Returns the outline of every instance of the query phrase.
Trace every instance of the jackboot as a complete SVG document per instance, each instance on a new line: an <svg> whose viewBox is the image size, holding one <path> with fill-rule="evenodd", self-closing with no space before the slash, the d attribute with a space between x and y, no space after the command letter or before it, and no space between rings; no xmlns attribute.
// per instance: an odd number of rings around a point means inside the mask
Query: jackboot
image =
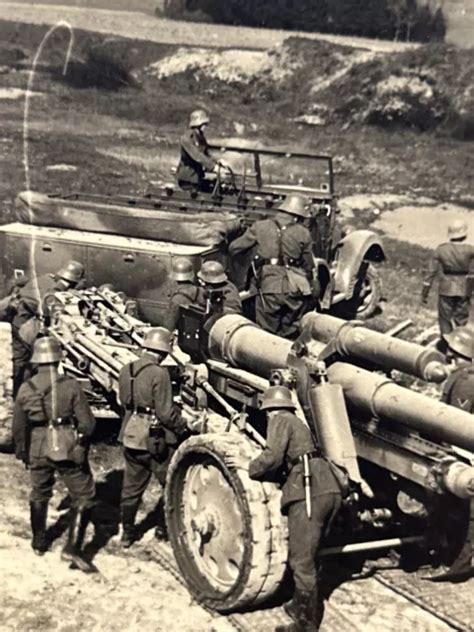
<svg viewBox="0 0 474 632"><path fill-rule="evenodd" d="M310 618L312 606L310 602L312 593L300 591L296 590L294 597L284 610L294 619L290 624L284 625L280 625L275 628L275 632L314 632L318 629Z"/></svg>
<svg viewBox="0 0 474 632"><path fill-rule="evenodd" d="M164 541L168 540L168 534L164 506L163 495L158 504L156 511L157 518L157 522L154 533L155 538L159 541Z"/></svg>
<svg viewBox="0 0 474 632"><path fill-rule="evenodd" d="M136 516L140 503L140 499L137 501L129 501L121 504L121 511L122 533L120 542L123 548L129 548L138 539L138 535L135 523Z"/></svg>
<svg viewBox="0 0 474 632"><path fill-rule="evenodd" d="M88 522L89 524L90 510L83 508L74 509L69 528L67 542L61 554L61 559L68 562L75 567L86 573L96 572L94 566L82 557L82 549Z"/></svg>
<svg viewBox="0 0 474 632"><path fill-rule="evenodd" d="M443 567L437 572L429 576L422 578L435 582L442 582L444 581L456 583L464 581L474 576L474 570L472 556L472 545L470 540L466 540L457 557L449 567Z"/></svg>
<svg viewBox="0 0 474 632"><path fill-rule="evenodd" d="M48 507L48 501L41 501L39 502L30 502L30 519L32 532L33 536L31 545L35 554L42 556L49 548L46 536L46 526Z"/></svg>

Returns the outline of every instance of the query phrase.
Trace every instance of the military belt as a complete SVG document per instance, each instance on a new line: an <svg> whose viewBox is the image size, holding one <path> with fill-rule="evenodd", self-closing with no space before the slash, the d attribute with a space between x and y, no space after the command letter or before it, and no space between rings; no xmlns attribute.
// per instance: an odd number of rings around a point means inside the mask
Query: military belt
<svg viewBox="0 0 474 632"><path fill-rule="evenodd" d="M297 457L293 458L295 459L290 459L290 463L292 467L296 466L298 464L303 463L304 458L306 457L310 460L318 458L322 457L321 456L321 450L317 449L302 454Z"/></svg>
<svg viewBox="0 0 474 632"><path fill-rule="evenodd" d="M72 425L73 423L72 419L68 417L63 418L59 417L52 420L53 425ZM47 427L49 424L49 420L29 420L30 427Z"/></svg>

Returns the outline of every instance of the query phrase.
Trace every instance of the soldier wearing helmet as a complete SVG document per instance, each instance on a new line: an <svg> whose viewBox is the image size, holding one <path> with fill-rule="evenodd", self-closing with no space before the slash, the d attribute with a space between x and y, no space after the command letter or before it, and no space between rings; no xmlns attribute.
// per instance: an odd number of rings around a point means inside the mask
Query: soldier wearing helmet
<svg viewBox="0 0 474 632"><path fill-rule="evenodd" d="M173 260L171 274L171 278L174 283L173 293L170 300L170 305L169 316L167 320L167 326L172 331L176 329L178 322L180 306L187 306L198 303L201 290L196 284L194 268L190 259L183 257L179 257Z"/></svg>
<svg viewBox="0 0 474 632"><path fill-rule="evenodd" d="M206 312L213 311L213 305L219 304L219 309L226 313L242 313L242 305L239 293L235 285L229 280L222 264L217 261L205 261L202 266L197 276L203 290L198 296L197 304L205 308Z"/></svg>
<svg viewBox="0 0 474 632"><path fill-rule="evenodd" d="M435 251L429 263L429 269L424 281L422 291L422 299L423 303L427 302L430 289L435 277L439 277L438 302L438 313L440 332L442 336L449 333L457 326L462 326L467 323L472 291L472 275L474 275L474 245L466 243L468 232L467 222L461 220L455 220L448 227L449 242L441 244Z"/></svg>
<svg viewBox="0 0 474 632"><path fill-rule="evenodd" d="M179 186L184 189L201 191L206 189L205 184L205 173L210 172L217 171L220 166L225 166L225 161L217 161L210 156L208 143L205 134L205 130L210 121L208 113L204 109L199 109L192 112L190 116L189 129L180 139L180 161L177 170L177 177Z"/></svg>
<svg viewBox="0 0 474 632"><path fill-rule="evenodd" d="M249 477L261 481L279 474L284 479L281 503L283 514L288 515L289 545L289 564L294 576L295 590L293 599L284 607L294 621L291 625L276 627L281 632L318 629L323 617L324 605L318 586L318 577L315 559L319 548L321 539L327 532L334 517L341 505L341 490L328 462L322 458L320 452L306 423L297 417L291 392L285 386L272 386L264 393L261 408L267 415L267 444L264 450L249 463ZM305 468L309 478L310 512L307 504L308 500L303 483Z"/></svg>
<svg viewBox="0 0 474 632"><path fill-rule="evenodd" d="M25 462L29 466L31 479L30 509L31 525L33 535L32 548L36 554L43 555L48 549L50 543L45 535L49 500L52 496L56 473L66 485L72 501L72 513L67 542L61 557L86 572L94 569L82 557L81 550L92 504L95 497L95 487L87 459L87 445L95 427L95 421L81 386L76 379L59 374L58 369L62 356L61 346L53 337L42 337L35 342L31 362L38 367L35 376L21 385L15 403L13 417L13 433L16 458ZM77 440L64 444L59 427L68 435L74 437L72 426L77 430ZM51 453L51 445L62 450L62 454ZM57 433L55 440L51 441L54 427Z"/></svg>
<svg viewBox="0 0 474 632"><path fill-rule="evenodd" d="M242 235L229 244L229 254L234 257L249 252L253 253L252 271L253 275L252 288L256 295L255 310L257 323L266 330L286 337L294 335L300 318L313 302L313 275L312 238L308 229L302 222L309 217L309 199L299 195L289 195L278 207L278 213L272 218L257 221Z"/></svg>
<svg viewBox="0 0 474 632"><path fill-rule="evenodd" d="M143 495L153 474L157 477L161 484L165 485L167 465L180 439L186 434L187 428L180 411L173 403L171 380L168 370L161 365L170 352L172 345L171 332L163 327L149 328L144 338L143 351L139 359L123 367L119 375L119 395L124 414L119 439L123 444L125 463L123 486L121 495L122 545L126 548L130 547L138 537L135 522L137 512ZM157 537L164 537L164 524L159 524L155 532Z"/></svg>
<svg viewBox="0 0 474 632"><path fill-rule="evenodd" d="M46 295L55 291L62 291L75 286L81 281L84 275L84 268L81 263L71 260L64 265L57 273L40 275L32 278L17 292L15 312L12 316L13 358L14 371L13 390L15 396L28 370L28 365L31 354L31 332L36 330L44 319L44 307L43 302ZM24 335L26 330L28 334Z"/></svg>

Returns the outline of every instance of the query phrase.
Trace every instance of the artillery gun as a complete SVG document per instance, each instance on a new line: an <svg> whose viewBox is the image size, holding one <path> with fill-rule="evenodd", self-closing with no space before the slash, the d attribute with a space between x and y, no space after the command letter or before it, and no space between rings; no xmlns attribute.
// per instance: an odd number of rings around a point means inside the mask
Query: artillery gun
<svg viewBox="0 0 474 632"><path fill-rule="evenodd" d="M343 511L321 555L338 555L406 545L442 549L454 536L456 519L461 520L463 500L474 496L474 425L472 415L397 384L388 376L394 370L422 379L438 382L446 377L446 369L436 351L365 328L361 323L348 323L330 315L310 313L303 319L299 338L292 342L264 331L243 316L218 312L210 315L192 306L181 310L178 337L179 348L170 362L180 369L175 393L193 434L175 452L168 472L165 504L169 537L177 562L192 594L203 603L222 612L254 607L270 598L282 583L286 571L287 541L285 520L280 514L278 481L262 483L248 479L247 463L265 444L266 422L258 407L262 394L270 384L286 384L292 391L298 416L312 429L324 455L346 470L352 483ZM138 357L145 324L123 318L124 306L113 292L104 297L94 291L57 293L50 302L51 322L50 332L61 344L65 353L64 369L82 380L96 404L117 413L117 379L121 366ZM108 320L99 314L106 307Z"/></svg>
<svg viewBox="0 0 474 632"><path fill-rule="evenodd" d="M16 201L17 221L0 227L0 249L3 254L0 272L0 294L12 282L38 274L53 273L69 259L74 258L84 264L86 287L112 282L138 303L140 318L157 325L164 324L173 287L170 276L174 257L185 256L192 259L196 271L207 258L220 260L246 300L250 314L252 297L248 291L251 252L231 260L227 254L227 244L255 220L274 216L279 203L290 193L301 193L309 198L311 215L309 225L313 238L313 251L316 273L322 292L320 302L324 310L341 312L352 317L367 318L376 310L381 298L381 282L375 265L386 258L380 238L371 230L355 230L343 236L337 219L338 213L332 158L328 156L268 149L213 146L213 150L234 166L230 171L220 172L207 183L208 192L190 193L163 181L143 196L97 195L86 193L44 194L28 191L19 194Z"/></svg>

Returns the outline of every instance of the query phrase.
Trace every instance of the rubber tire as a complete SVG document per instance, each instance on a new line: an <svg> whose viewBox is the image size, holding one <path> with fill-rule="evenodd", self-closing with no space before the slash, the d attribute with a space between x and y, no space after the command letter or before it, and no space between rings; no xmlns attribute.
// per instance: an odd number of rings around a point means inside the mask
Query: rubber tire
<svg viewBox="0 0 474 632"><path fill-rule="evenodd" d="M380 274L377 268L369 263L365 276L356 283L354 291L353 299L343 302L340 306L339 312L345 317L351 319L357 319L364 320L368 319L374 315L382 299L382 282ZM369 302L365 305L361 306L361 300L359 294L363 280L369 281L371 288L371 296Z"/></svg>
<svg viewBox="0 0 474 632"><path fill-rule="evenodd" d="M276 484L253 481L248 477L248 462L256 453L249 440L238 432L206 433L192 437L183 443L174 455L168 471L165 495L165 507L169 539L178 565L190 591L197 601L209 608L224 613L250 608L267 600L277 591L283 579L287 566L287 526L280 510L280 492ZM226 592L220 591L211 585L194 562L191 552L186 543L180 509L182 502L181 492L187 466L198 462L202 458L214 460L234 490L241 506L245 533L245 550L239 574L233 586ZM242 461L242 466L235 469L226 466L226 458L231 456Z"/></svg>

